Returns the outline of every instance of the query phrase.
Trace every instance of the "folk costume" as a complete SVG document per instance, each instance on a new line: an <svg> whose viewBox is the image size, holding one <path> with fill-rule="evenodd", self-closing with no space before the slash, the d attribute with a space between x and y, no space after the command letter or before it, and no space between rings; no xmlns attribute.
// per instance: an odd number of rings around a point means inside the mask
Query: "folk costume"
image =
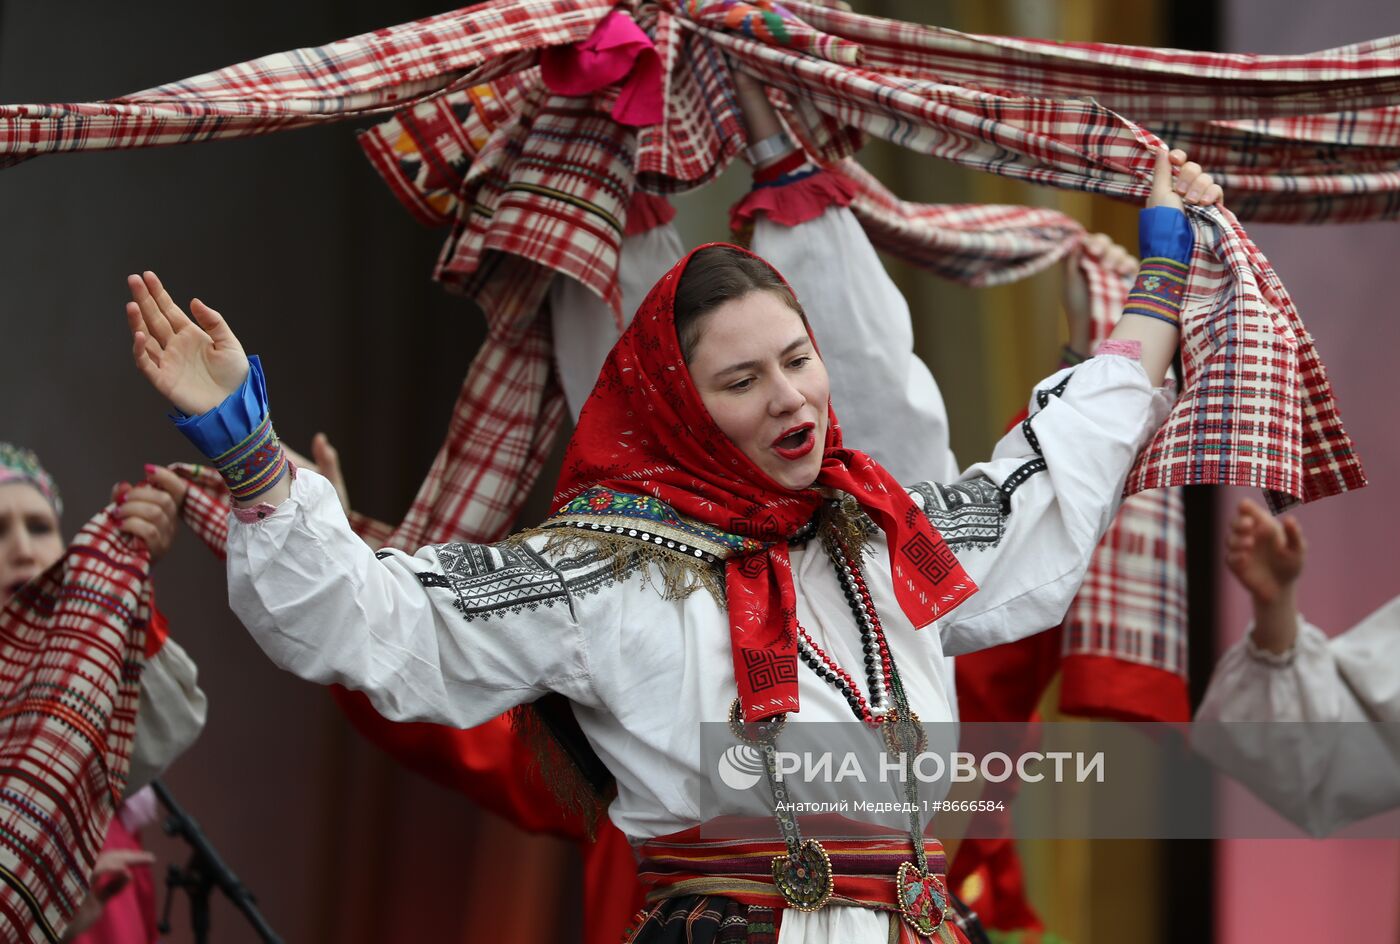
<svg viewBox="0 0 1400 944"><path fill-rule="evenodd" d="M275 662L307 679L364 690L384 717L469 727L552 691L570 699L577 722L618 783L609 817L637 845L684 833L702 819L699 785L706 782L693 725L728 718L739 693L737 716L750 721L796 710L805 721L885 715L900 697L926 722L952 718L943 656L1003 642L1055 624L1074 593L1095 544L1110 520L1132 461L1169 406L1149 385L1131 347L1122 345L1048 380L1036 393L1029 418L957 482L898 490L878 463L841 446L839 424L831 425L821 482L855 498L867 555L811 528L826 503L818 493L778 491L712 424L691 384L675 336L670 303L688 256L659 282L611 355L580 418L553 515L540 529L499 545L442 544L411 555L389 549L375 554L350 530L329 483L307 470L295 476L290 499L238 510L229 538L230 599L234 609ZM908 838L888 855L888 873L863 880L885 900L847 895L837 874L835 901L867 901L869 908L834 904L815 912L781 911L782 939L888 940L895 905L895 864L911 857ZM674 905L700 880L748 880L735 875L688 877L671 872L664 893ZM783 906L772 882L763 890L726 895L745 908ZM233 411L266 398L256 362L248 382L257 395L229 397ZM861 645L880 651L864 681L841 667L862 665ZM868 602L860 640L847 593ZM243 428L261 437L266 413L244 417ZM940 856L931 842L927 862L936 875Z"/></svg>
<svg viewBox="0 0 1400 944"><path fill-rule="evenodd" d="M197 737L205 718L205 697L197 687L195 664L173 640L153 599L147 554L119 531L110 508L102 510L79 529L60 561L19 589L0 612L0 693L6 710L0 713L0 826L8 838L0 852L0 937L7 941L55 942L87 893L90 873L100 849L122 847L127 837L115 818L123 802L161 773ZM22 482L36 487L58 514L62 506L54 483L31 453L0 442L0 487ZM136 899L140 880L118 897Z"/></svg>
<svg viewBox="0 0 1400 944"><path fill-rule="evenodd" d="M1332 638L1300 615L1298 636L1291 650L1277 654L1257 647L1248 633L1222 656L1208 684L1192 735L1193 746L1293 822L1316 836L1325 836L1350 823L1400 806L1400 744L1395 743L1400 705L1400 599L1392 599L1349 630ZM1322 722L1368 722L1365 733L1346 732ZM1309 724L1264 726L1258 722L1313 722Z"/></svg>

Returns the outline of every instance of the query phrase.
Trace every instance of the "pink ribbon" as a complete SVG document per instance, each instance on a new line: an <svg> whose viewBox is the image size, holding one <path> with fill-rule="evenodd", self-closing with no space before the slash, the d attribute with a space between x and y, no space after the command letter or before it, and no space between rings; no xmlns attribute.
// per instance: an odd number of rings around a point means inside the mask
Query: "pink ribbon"
<svg viewBox="0 0 1400 944"><path fill-rule="evenodd" d="M623 125L642 126L660 123L664 115L663 77L660 58L652 41L626 12L615 9L606 15L588 38L578 43L548 48L541 55L542 79L553 93L569 96L584 96L621 82L620 92L611 112L614 119Z"/></svg>

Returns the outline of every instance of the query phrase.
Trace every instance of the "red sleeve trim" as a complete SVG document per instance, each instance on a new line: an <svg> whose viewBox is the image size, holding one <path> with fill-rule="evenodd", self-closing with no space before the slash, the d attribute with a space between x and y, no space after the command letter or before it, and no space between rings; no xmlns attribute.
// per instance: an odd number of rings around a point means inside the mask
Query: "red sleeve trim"
<svg viewBox="0 0 1400 944"><path fill-rule="evenodd" d="M153 658L161 649L170 635L168 620L156 605L153 594L150 606L150 613L145 640L144 655L147 660Z"/></svg>
<svg viewBox="0 0 1400 944"><path fill-rule="evenodd" d="M676 210L666 198L648 193L639 189L635 189L629 202L623 236L639 235L657 227L670 223L676 214Z"/></svg>
<svg viewBox="0 0 1400 944"><path fill-rule="evenodd" d="M1106 656L1084 655L1068 655L1061 660L1062 671L1060 709L1067 714L1130 721L1183 722L1191 720L1189 698L1185 679L1170 671Z"/></svg>
<svg viewBox="0 0 1400 944"><path fill-rule="evenodd" d="M752 175L752 181L754 185L770 184L789 173L795 171L805 163L807 159L805 154L801 149L796 149L781 159L759 170L755 170Z"/></svg>
<svg viewBox="0 0 1400 944"><path fill-rule="evenodd" d="M731 229L737 231L761 212L778 225L791 227L815 219L832 206L844 207L850 204L857 192L855 184L848 179L825 171L821 171L802 177L791 183L755 188L731 208L730 221Z"/></svg>

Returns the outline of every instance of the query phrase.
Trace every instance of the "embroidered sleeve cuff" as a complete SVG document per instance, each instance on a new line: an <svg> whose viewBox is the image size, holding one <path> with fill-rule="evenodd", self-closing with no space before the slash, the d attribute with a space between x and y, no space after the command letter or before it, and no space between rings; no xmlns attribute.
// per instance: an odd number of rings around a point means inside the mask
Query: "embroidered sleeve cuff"
<svg viewBox="0 0 1400 944"><path fill-rule="evenodd" d="M1137 340L1126 340L1110 338L1100 343L1095 352L1095 356L1120 356L1135 360L1141 360L1141 342Z"/></svg>
<svg viewBox="0 0 1400 944"><path fill-rule="evenodd" d="M1182 263L1189 263L1194 243L1194 236L1187 216L1181 211L1171 207L1150 207L1139 212L1139 255L1144 259L1153 257L1170 259Z"/></svg>
<svg viewBox="0 0 1400 944"><path fill-rule="evenodd" d="M207 458L215 461L249 439L268 416L268 409L265 379L258 356L249 356L249 369L243 384L214 409L191 417L181 413L170 414L177 428Z"/></svg>
<svg viewBox="0 0 1400 944"><path fill-rule="evenodd" d="M231 510L235 519L241 523L246 524L255 523L264 519L276 511L277 506L267 502L260 502L251 506L233 506ZM296 478L296 466L289 460L285 460L285 471L294 482Z"/></svg>
<svg viewBox="0 0 1400 944"><path fill-rule="evenodd" d="M1150 317L1179 327L1189 269L1188 264L1167 258L1150 257L1143 260L1136 279L1128 294L1122 313Z"/></svg>

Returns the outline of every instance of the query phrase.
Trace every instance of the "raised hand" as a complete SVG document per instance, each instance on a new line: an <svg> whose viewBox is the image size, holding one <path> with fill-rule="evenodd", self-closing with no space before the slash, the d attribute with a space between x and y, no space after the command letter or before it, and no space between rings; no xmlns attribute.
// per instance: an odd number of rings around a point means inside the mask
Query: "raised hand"
<svg viewBox="0 0 1400 944"><path fill-rule="evenodd" d="M1256 503L1247 499L1239 505L1226 542L1226 562L1231 572L1251 596L1257 606L1270 606L1290 595L1303 567L1306 553L1306 543L1296 520L1289 517L1276 522Z"/></svg>
<svg viewBox="0 0 1400 944"><path fill-rule="evenodd" d="M1223 188L1197 163L1188 161L1186 152L1179 149L1170 150L1160 149L1157 156L1151 192L1144 206L1169 206L1180 210L1187 204L1199 206L1209 206L1223 203ZM1173 166L1178 167L1179 171L1174 181L1172 171Z"/></svg>
<svg viewBox="0 0 1400 944"><path fill-rule="evenodd" d="M192 320L171 298L153 271L147 271L141 276L128 276L128 284L133 300L126 305L127 322L133 336L133 354L137 367L150 383L178 409L187 414L199 414L213 409L241 385L249 370L247 358L241 345L220 314L196 299L191 302Z"/></svg>

